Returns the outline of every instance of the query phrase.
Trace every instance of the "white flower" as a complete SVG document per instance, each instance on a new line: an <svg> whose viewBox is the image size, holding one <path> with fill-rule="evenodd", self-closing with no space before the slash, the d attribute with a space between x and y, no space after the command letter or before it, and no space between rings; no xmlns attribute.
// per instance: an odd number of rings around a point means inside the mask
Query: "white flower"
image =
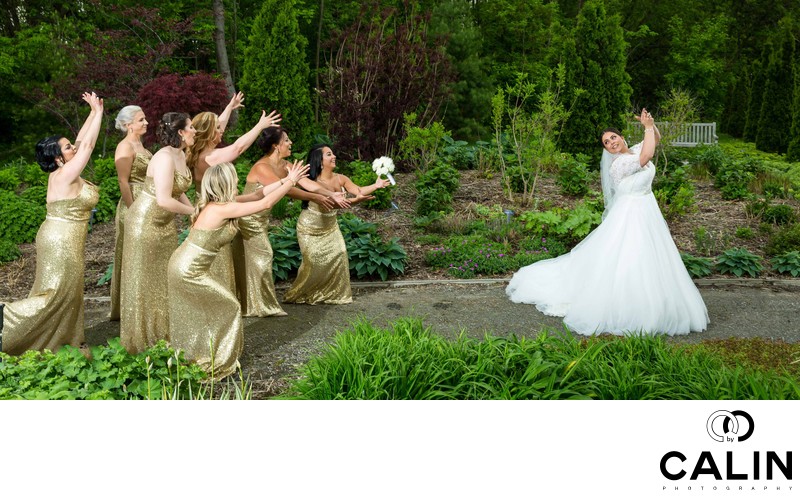
<svg viewBox="0 0 800 498"><path fill-rule="evenodd" d="M386 156L381 156L373 161L372 166L373 171L379 176L388 174L395 170L395 166L392 159Z"/></svg>

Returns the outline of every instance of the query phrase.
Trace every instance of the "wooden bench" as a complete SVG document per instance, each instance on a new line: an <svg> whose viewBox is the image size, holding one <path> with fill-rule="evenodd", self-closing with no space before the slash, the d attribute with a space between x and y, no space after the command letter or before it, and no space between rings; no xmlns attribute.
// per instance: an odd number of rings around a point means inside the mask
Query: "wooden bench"
<svg viewBox="0 0 800 498"><path fill-rule="evenodd" d="M672 130L673 126L668 122L655 122L663 137L676 137L671 142L671 146L682 147L694 147L701 144L707 144L709 145L718 143L718 137L716 133L716 123L686 123L682 125L680 130ZM637 135L641 136L643 133L642 125L637 121L630 124Z"/></svg>

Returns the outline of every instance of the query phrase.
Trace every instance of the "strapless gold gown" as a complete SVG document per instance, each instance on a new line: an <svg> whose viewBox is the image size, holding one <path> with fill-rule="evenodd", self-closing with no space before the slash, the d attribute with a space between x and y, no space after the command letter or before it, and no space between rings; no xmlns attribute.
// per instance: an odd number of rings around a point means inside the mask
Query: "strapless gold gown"
<svg viewBox="0 0 800 498"><path fill-rule="evenodd" d="M268 235L270 209L258 213L240 218L238 223L241 235L234 240L241 240L242 250L234 252L234 259L237 272L244 275L244 283L240 283L241 289L241 300L243 315L250 317L261 317L281 315L286 314L278 302L275 290L272 270L273 260L273 254ZM248 182L244 189L244 194L249 194L262 187L260 183Z"/></svg>
<svg viewBox="0 0 800 498"><path fill-rule="evenodd" d="M124 241L124 220L128 209L121 198L117 207L115 219L116 238L115 241L115 250L111 283L111 310L109 315L109 319L117 322L120 318L120 287L119 289ZM142 153L137 153L131 166L129 184L134 202L144 186L147 168L153 154L146 150Z"/></svg>
<svg viewBox="0 0 800 498"><path fill-rule="evenodd" d="M169 329L167 279L168 262L178 245L178 239L174 213L161 208L156 202L153 178L148 176L143 189L126 214L125 225L125 244L123 251L120 293L120 336L122 345L133 355L153 346L159 339L169 340ZM177 200L192 184L191 171L181 175L176 170L171 195Z"/></svg>
<svg viewBox="0 0 800 498"><path fill-rule="evenodd" d="M210 269L210 274L218 281L227 288L235 295L239 297L240 291L237 285L238 280L234 265L234 250L232 244L228 243L220 247L217 257L214 260ZM201 185L195 184L196 191L200 192Z"/></svg>
<svg viewBox="0 0 800 498"><path fill-rule="evenodd" d="M229 246L236 233L235 225L228 223L215 230L191 229L186 241L175 251L170 260L168 270L170 337L171 346L184 352L186 359L197 363L215 378L219 379L234 373L240 365L238 361L243 349L243 326L239 302L229 288L218 281L210 272L212 265L222 247Z"/></svg>
<svg viewBox="0 0 800 498"><path fill-rule="evenodd" d="M323 212L315 202L309 202L309 208L303 210L298 218L297 229L298 242L302 253L302 262L295 280L285 295L284 302L302 304L346 304L352 302L349 269L349 262L345 243L337 222L336 211Z"/></svg>
<svg viewBox="0 0 800 498"><path fill-rule="evenodd" d="M46 203L47 215L36 236L36 268L35 281L27 299L5 305L4 313L4 326L2 338L2 351L17 356L27 350L57 350L63 345L67 344L78 347L84 342L84 293L85 245L88 224L92 208L97 204L99 196L95 186L85 182L77 197Z"/></svg>

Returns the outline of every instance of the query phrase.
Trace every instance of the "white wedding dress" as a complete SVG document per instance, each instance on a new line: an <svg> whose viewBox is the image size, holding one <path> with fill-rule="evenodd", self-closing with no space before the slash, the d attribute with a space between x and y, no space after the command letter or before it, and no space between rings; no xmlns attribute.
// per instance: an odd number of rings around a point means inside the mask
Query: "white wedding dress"
<svg viewBox="0 0 800 498"><path fill-rule="evenodd" d="M564 322L572 331L586 335L608 332L618 335L636 333L676 335L705 330L709 321L706 306L685 267L651 189L656 167L650 162L644 168L639 165L640 143L614 158L609 170L613 191L613 199L601 224L568 253L554 259L544 260L522 268L515 273L505 291L513 302L535 304L538 310L548 315L564 317Z"/></svg>

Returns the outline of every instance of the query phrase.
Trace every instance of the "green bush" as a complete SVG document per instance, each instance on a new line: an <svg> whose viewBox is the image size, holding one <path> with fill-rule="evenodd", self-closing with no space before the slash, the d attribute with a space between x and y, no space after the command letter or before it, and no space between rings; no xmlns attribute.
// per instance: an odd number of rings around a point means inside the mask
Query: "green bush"
<svg viewBox="0 0 800 498"><path fill-rule="evenodd" d="M106 346L91 347L92 359L87 360L78 349L70 346L63 346L57 353L28 351L17 357L0 353L0 399L163 399L186 398L197 392L201 381L207 376L197 365L187 363L182 353L178 354L162 341L142 353L131 355L122 347L118 338L111 338Z"/></svg>
<svg viewBox="0 0 800 498"><path fill-rule="evenodd" d="M21 256L21 252L18 246L13 242L9 240L4 239L0 239L0 263L3 263L15 260Z"/></svg>
<svg viewBox="0 0 800 498"><path fill-rule="evenodd" d="M42 206L46 206L47 186L33 186L24 190L20 195L22 199L31 203L32 204Z"/></svg>
<svg viewBox="0 0 800 498"><path fill-rule="evenodd" d="M735 236L740 239L747 240L754 239L755 235L752 229L748 227L740 227L736 229Z"/></svg>
<svg viewBox="0 0 800 498"><path fill-rule="evenodd" d="M89 172L87 172L87 178L90 178L92 183L99 186L107 180L113 178L116 182L117 174L114 158L112 157L106 157L104 158L97 158L92 161Z"/></svg>
<svg viewBox="0 0 800 498"><path fill-rule="evenodd" d="M578 154L574 157L567 155L559 162L557 181L560 187L562 194L573 196L583 196L588 192L591 176L589 172L588 164L592 158L583 154Z"/></svg>
<svg viewBox="0 0 800 498"><path fill-rule="evenodd" d="M348 166L350 179L357 185L362 186L368 186L375 183L377 177L372 168L371 164L363 161L351 161ZM360 205L367 208L381 210L389 209L391 206L393 192L396 188L395 185L376 190L372 195L376 198L371 200L363 202Z"/></svg>
<svg viewBox="0 0 800 498"><path fill-rule="evenodd" d="M755 177L755 172L760 168L756 161L745 159L746 160L725 161L715 175L715 185L720 189L723 199L729 200L742 199L747 198L750 194L748 187L750 183Z"/></svg>
<svg viewBox="0 0 800 498"><path fill-rule="evenodd" d="M790 205L784 204L777 204L775 205L771 205L766 207L761 215L761 219L765 222L780 225L787 225L793 223L797 218L794 210Z"/></svg>
<svg viewBox="0 0 800 498"><path fill-rule="evenodd" d="M696 163L706 168L712 175L716 175L726 162L727 158L725 154L719 146L715 145L704 145L704 144L697 147Z"/></svg>
<svg viewBox="0 0 800 498"><path fill-rule="evenodd" d="M446 143L443 138L448 134L440 122L433 122L424 127L413 126L417 118L416 113L404 114L404 128L405 136L399 143L399 157L403 162L397 166L404 166L403 170L424 172L439 162L441 150Z"/></svg>
<svg viewBox="0 0 800 498"><path fill-rule="evenodd" d="M303 365L284 398L305 399L660 399L797 399L800 394L800 382L790 375L726 366L718 356L702 349L668 343L664 338L645 334L610 340L602 338L577 339L567 333L558 335L544 329L535 339L486 335L482 341L469 338L464 332L455 340L449 340L427 328L417 318L401 318L383 329L363 320L353 323L350 328L337 334L323 352Z"/></svg>
<svg viewBox="0 0 800 498"><path fill-rule="evenodd" d="M417 192L416 207L416 212L418 216L427 216L433 213L438 212L448 213L452 211L452 203L453 195L458 188L460 175L457 170L448 164L444 163L430 169L419 175L416 185Z"/></svg>
<svg viewBox="0 0 800 498"><path fill-rule="evenodd" d="M765 251L768 256L774 256L793 251L800 250L800 223L798 223L781 229L771 235L766 247Z"/></svg>
<svg viewBox="0 0 800 498"><path fill-rule="evenodd" d="M2 169L0 172L0 190L3 190L15 193L20 184L20 179L18 174L16 170L12 169Z"/></svg>
<svg viewBox="0 0 800 498"><path fill-rule="evenodd" d="M282 223L276 230L270 230L269 237L273 252L273 275L276 280L287 280L290 274L298 269L302 261L302 256L297 239L296 226L297 218L289 218Z"/></svg>
<svg viewBox="0 0 800 498"><path fill-rule="evenodd" d="M681 166L667 168L662 175L657 176L653 184L653 192L666 219L673 219L693 212L695 208L695 200L694 196L695 192L694 186L690 180L688 172L685 167Z"/></svg>
<svg viewBox="0 0 800 498"><path fill-rule="evenodd" d="M478 164L478 154L476 146L470 146L467 141L455 140L448 135L446 135L442 138L446 145L442 149L440 155L444 162L448 163L459 170L469 170L477 168Z"/></svg>
<svg viewBox="0 0 800 498"><path fill-rule="evenodd" d="M716 269L719 273L724 274L729 273L741 278L745 273L752 277L756 277L762 271L761 258L745 249L737 248L733 248L725 251L717 257L716 264Z"/></svg>
<svg viewBox="0 0 800 498"><path fill-rule="evenodd" d="M7 240L16 244L32 242L35 238L38 230L46 217L46 206L34 204L13 193L0 190L0 239Z"/></svg>
<svg viewBox="0 0 800 498"><path fill-rule="evenodd" d="M118 181L116 177L106 177L99 185L99 199L95 209L95 222L107 222L114 219L118 202L120 198L120 193Z"/></svg>
<svg viewBox="0 0 800 498"><path fill-rule="evenodd" d="M288 218L294 218L298 216L302 210L302 201L289 198L290 197L285 196L278 201L272 208L270 212L270 216L272 219L281 220Z"/></svg>
<svg viewBox="0 0 800 498"><path fill-rule="evenodd" d="M777 272L783 274L789 274L793 277L797 277L800 276L800 251L792 251L775 257L771 260L772 268Z"/></svg>
<svg viewBox="0 0 800 498"><path fill-rule="evenodd" d="M697 257L686 253L681 253L681 257L685 267L692 278L700 278L708 276L712 273L713 263L710 258Z"/></svg>

